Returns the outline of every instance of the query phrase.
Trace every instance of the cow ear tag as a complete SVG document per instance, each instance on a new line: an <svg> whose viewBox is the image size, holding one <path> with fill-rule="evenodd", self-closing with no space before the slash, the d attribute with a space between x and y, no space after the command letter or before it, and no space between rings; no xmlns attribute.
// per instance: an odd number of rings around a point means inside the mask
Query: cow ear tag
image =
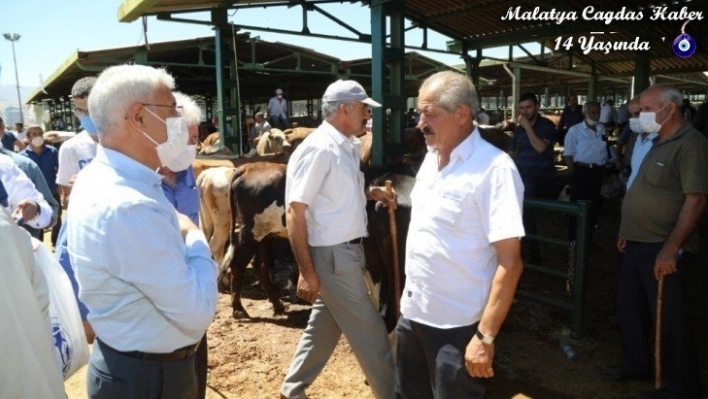
<svg viewBox="0 0 708 399"><path fill-rule="evenodd" d="M687 58L693 55L697 48L697 44L693 37L686 33L685 34L685 30L686 24L690 21L686 21L682 27L682 32L674 41L672 45L672 49L677 56L681 58Z"/></svg>

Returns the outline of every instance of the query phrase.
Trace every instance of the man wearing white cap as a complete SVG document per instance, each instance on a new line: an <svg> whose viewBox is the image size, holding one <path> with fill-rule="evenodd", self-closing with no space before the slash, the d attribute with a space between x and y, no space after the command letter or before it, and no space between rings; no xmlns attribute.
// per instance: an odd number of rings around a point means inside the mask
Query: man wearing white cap
<svg viewBox="0 0 708 399"><path fill-rule="evenodd" d="M275 93L277 94L269 100L268 107L268 114L271 121L271 126L279 129L284 130L290 127L287 116L287 101L283 97L283 93L282 89L278 88Z"/></svg>
<svg viewBox="0 0 708 399"><path fill-rule="evenodd" d="M395 206L395 198L378 187L365 192L363 175L359 170L360 161L357 135L361 133L368 118L368 106L379 107L378 103L369 98L362 86L353 80L338 80L328 87L322 99L323 123L293 153L287 166L286 193L286 223L291 245L299 267L298 296L313 304L309 321L300 341L281 389L281 398L305 398L305 389L313 382L324 367L336 346L342 333L346 336L376 398L394 398L394 372L392 355L383 321L370 300L364 278L365 259L362 238L367 235L365 206L367 198Z"/></svg>

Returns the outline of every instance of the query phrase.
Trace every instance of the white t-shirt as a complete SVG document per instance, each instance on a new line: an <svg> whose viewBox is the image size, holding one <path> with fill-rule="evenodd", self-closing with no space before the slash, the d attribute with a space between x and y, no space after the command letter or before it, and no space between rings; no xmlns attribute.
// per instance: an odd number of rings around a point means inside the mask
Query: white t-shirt
<svg viewBox="0 0 708 399"><path fill-rule="evenodd" d="M412 208L406 247L406 282L401 301L401 312L407 318L426 325L438 328L450 328L471 325L480 320L488 300L492 281L498 266L496 253L492 243L506 239L525 236L522 220L523 184L513 159L481 138L476 127L472 134L453 150L449 164L438 172L437 151L429 151L416 177L416 182L411 194Z"/></svg>
<svg viewBox="0 0 708 399"><path fill-rule="evenodd" d="M95 157L98 143L92 139L88 132L84 130L74 137L63 143L59 150L59 165L56 180L57 185L69 186L70 180L74 176Z"/></svg>
<svg viewBox="0 0 708 399"><path fill-rule="evenodd" d="M321 126L304 140L291 156L287 167L285 200L287 205L294 201L307 204L306 219L309 246L330 246L339 244L367 235L366 224L366 201L364 189L364 177L359 168L360 159L358 146L359 140L353 137L348 138L338 131L325 120Z"/></svg>

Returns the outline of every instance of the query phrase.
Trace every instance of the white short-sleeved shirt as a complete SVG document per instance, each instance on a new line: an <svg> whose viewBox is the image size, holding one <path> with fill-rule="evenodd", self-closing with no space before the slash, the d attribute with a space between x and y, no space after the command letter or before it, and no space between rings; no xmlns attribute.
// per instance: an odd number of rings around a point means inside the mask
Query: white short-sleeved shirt
<svg viewBox="0 0 708 399"><path fill-rule="evenodd" d="M482 139L476 127L472 134L453 150L450 163L438 172L437 150L428 153L418 173L411 196L412 206L411 218L406 247L406 281L401 302L401 312L409 319L438 328L450 328L470 325L480 320L488 299L493 278L498 266L496 253L492 243L505 239L525 236L522 220L523 184L512 158Z"/></svg>
<svg viewBox="0 0 708 399"><path fill-rule="evenodd" d="M360 170L359 141L356 137L348 138L324 120L321 126L305 139L295 151L288 162L286 180L286 203L299 202L307 205L306 218L309 246L328 246L340 244L359 237L366 236L366 201L364 189L364 177Z"/></svg>
<svg viewBox="0 0 708 399"><path fill-rule="evenodd" d="M606 135L604 126L598 123L594 131L583 121L571 127L566 135L564 143L564 151L563 156L573 157L574 162L583 162L581 163L604 165L607 161L608 154L607 151L607 142L602 139Z"/></svg>
<svg viewBox="0 0 708 399"><path fill-rule="evenodd" d="M57 185L69 186L70 180L74 176L95 157L98 143L92 139L88 132L84 130L74 137L63 143L59 150L59 165L56 180Z"/></svg>

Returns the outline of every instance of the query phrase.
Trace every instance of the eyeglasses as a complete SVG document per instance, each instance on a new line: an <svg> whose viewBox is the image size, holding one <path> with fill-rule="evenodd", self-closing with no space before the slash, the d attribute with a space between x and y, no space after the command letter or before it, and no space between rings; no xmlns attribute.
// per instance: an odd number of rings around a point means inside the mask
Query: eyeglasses
<svg viewBox="0 0 708 399"><path fill-rule="evenodd" d="M162 104L144 103L138 103L144 106L153 106L169 108L175 111L181 112L183 110L183 106L179 106L175 103L171 105Z"/></svg>
<svg viewBox="0 0 708 399"><path fill-rule="evenodd" d="M77 117L87 116L89 111L81 108L75 108L74 113Z"/></svg>

